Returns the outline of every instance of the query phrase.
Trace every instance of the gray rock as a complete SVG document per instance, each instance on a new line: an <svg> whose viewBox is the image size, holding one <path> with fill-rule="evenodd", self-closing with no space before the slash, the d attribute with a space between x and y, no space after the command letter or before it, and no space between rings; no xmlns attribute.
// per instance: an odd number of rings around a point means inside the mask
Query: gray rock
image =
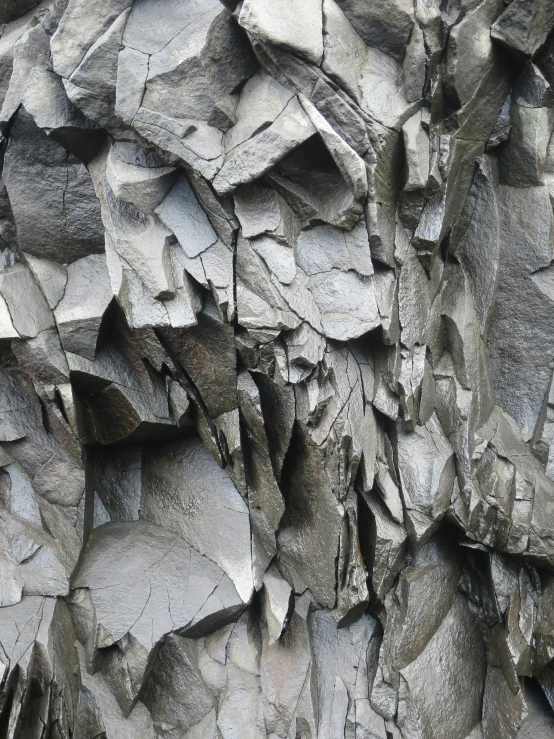
<svg viewBox="0 0 554 739"><path fill-rule="evenodd" d="M279 203L276 192L268 188L262 188L256 185L246 185L234 193L235 210L242 229L242 233L245 238L251 238L266 232L271 232L278 228L281 218Z"/></svg>
<svg viewBox="0 0 554 739"><path fill-rule="evenodd" d="M548 0L373 0L189 0L108 0L5 0L0 16L0 285L0 734L15 738L135 739L506 739L547 734L554 697L554 366L552 205L554 194L553 4Z"/></svg>
<svg viewBox="0 0 554 739"><path fill-rule="evenodd" d="M503 183L515 187L529 187L540 184L546 160L548 142L554 123L554 114L551 107L527 107L513 99L511 107L511 128L508 140L499 157L499 172Z"/></svg>
<svg viewBox="0 0 554 739"><path fill-rule="evenodd" d="M490 27L503 9L502 3L497 0L487 0L468 12L451 30L448 41L444 81L445 87L453 97L457 105L463 106L473 95L476 87L492 65L495 54L495 46L491 38Z"/></svg>
<svg viewBox="0 0 554 739"><path fill-rule="evenodd" d="M290 3L280 0L275 3L264 0L244 0L240 9L239 22L248 32L262 41L267 42L290 51L316 64L321 62L323 51L322 0L309 0L300 8Z"/></svg>
<svg viewBox="0 0 554 739"><path fill-rule="evenodd" d="M181 245L187 257L193 258L204 252L217 241L217 237L189 184L188 179L181 174L175 184L167 195L157 207L155 212L165 226L171 230Z"/></svg>
<svg viewBox="0 0 554 739"><path fill-rule="evenodd" d="M91 119L105 126L110 127L117 124L114 114L116 93L116 83L118 68L118 59L123 33L127 23L131 6L124 9L121 13L105 31L91 45L75 70L64 84L67 94L84 113Z"/></svg>
<svg viewBox="0 0 554 739"><path fill-rule="evenodd" d="M433 416L425 426L416 428L413 432L407 432L400 427L398 434L398 468L402 494L405 507L407 530L415 545L420 545L436 530L439 521L449 506L455 472L452 450L436 416Z"/></svg>
<svg viewBox="0 0 554 739"><path fill-rule="evenodd" d="M38 257L62 263L68 263L85 256L104 251L104 231L101 220L99 204L95 196L90 176L84 165L69 156L62 147L50 140L34 123L31 117L24 110L20 110L11 129L10 143L5 157L4 177L17 229L18 244L22 251ZM33 205L37 202L45 203L40 213Z"/></svg>
<svg viewBox="0 0 554 739"><path fill-rule="evenodd" d="M178 536L149 522L109 523L94 530L86 554L75 576L74 588L89 588L94 617L99 627L90 637L90 649L108 649L103 660L103 672L109 684L113 682L112 650L120 648L124 656L124 669L133 672L133 684L115 691L119 704L127 715L149 670L148 657L165 635L172 631L187 636L199 636L236 619L245 606L230 581L217 566L191 548ZM109 559L117 556L119 564L117 572L105 567L106 553ZM133 578L133 589L126 587L127 577Z"/></svg>
<svg viewBox="0 0 554 739"><path fill-rule="evenodd" d="M49 328L42 331L35 337L22 342L16 341L12 342L12 350L21 366L36 380L46 384L63 384L69 380L69 370L64 352L57 331L53 328Z"/></svg>
<svg viewBox="0 0 554 739"><path fill-rule="evenodd" d="M22 100L23 107L33 116L36 124L70 153L87 164L97 153L104 139L104 135L74 106L68 98L62 80L55 74L39 67L35 67L32 71L28 80Z"/></svg>
<svg viewBox="0 0 554 739"><path fill-rule="evenodd" d="M285 492L285 501L289 501L278 535L280 557L286 572L290 569L310 590L317 601L328 607L333 607L335 602L336 574L336 560L342 516L331 487L329 478L323 465L320 451L309 440L305 431L301 431L293 441L295 456L289 458L289 468L285 473L287 477L283 484ZM288 498L287 491L296 491L293 498Z"/></svg>
<svg viewBox="0 0 554 739"><path fill-rule="evenodd" d="M0 293L3 298L17 334L23 338L33 338L43 331L53 327L54 323L52 314L40 289L34 280L29 269L20 264L18 264L0 273Z"/></svg>
<svg viewBox="0 0 554 739"><path fill-rule="evenodd" d="M357 32L369 47L373 47L402 60L408 43L414 22L414 13L412 4L402 0L396 0L392 3L377 2L369 6L361 0L337 0L339 4Z"/></svg>
<svg viewBox="0 0 554 739"><path fill-rule="evenodd" d="M269 634L269 646L277 642L287 627L291 616L292 592L290 585L282 578L277 568L273 565L268 570L265 574L263 579L264 587L264 593L263 610Z"/></svg>
<svg viewBox="0 0 554 739"><path fill-rule="evenodd" d="M554 24L554 15L549 3L539 2L528 2L524 0L518 0L514 4L506 8L491 28L491 36L505 45L516 55L526 57L531 57L545 41Z"/></svg>
<svg viewBox="0 0 554 739"><path fill-rule="evenodd" d="M22 101L29 78L35 68L42 69L48 61L49 48L48 37L42 25L36 25L32 28L28 28L15 42L13 48L13 70L9 70L11 74L0 114L0 120L5 123L13 117Z"/></svg>
<svg viewBox="0 0 554 739"><path fill-rule="evenodd" d="M237 144L226 156L223 166L214 179L214 187L220 195L228 194L240 185L249 183L261 176L293 150L313 135L316 131L310 120L304 112L298 100L294 97L278 115L271 125L242 143ZM226 134L231 136L233 128ZM240 116L236 126L240 125Z"/></svg>
<svg viewBox="0 0 554 739"><path fill-rule="evenodd" d="M201 3L193 3L191 17L184 22L180 32L171 31L170 40L159 50L148 56L148 71L142 104L146 108L158 111L177 119L186 118L205 121L209 120L218 101L230 93L253 74L257 66L250 48L231 15L217 0L205 0ZM155 3L149 3L151 15L160 12ZM128 36L127 31L122 41L126 44ZM145 51L142 44L137 47L139 51ZM141 3L140 9L144 8L147 3Z"/></svg>
<svg viewBox="0 0 554 739"><path fill-rule="evenodd" d="M217 564L230 578L244 602L248 602L252 594L252 576L250 530L247 507L227 473L219 468L208 449L197 438L181 442L175 442L145 450L142 463L141 501L140 505L141 517L178 534L190 545ZM220 505L226 509L224 524L220 515Z"/></svg>
<svg viewBox="0 0 554 739"><path fill-rule="evenodd" d="M413 102L422 97L425 81L425 68L426 56L423 33L418 24L414 24L412 30L404 58L403 63L404 86L406 98L409 102Z"/></svg>
<svg viewBox="0 0 554 739"><path fill-rule="evenodd" d="M36 280L39 284L46 298L51 309L55 309L61 299L62 299L67 281L67 270L64 266L52 261L35 257L31 255L25 255L28 264Z"/></svg>
<svg viewBox="0 0 554 739"><path fill-rule="evenodd" d="M113 297L104 255L90 255L70 264L67 270L67 281L62 298L55 309L54 313L62 345L66 351L94 360L97 348L102 319Z"/></svg>
<svg viewBox="0 0 554 739"><path fill-rule="evenodd" d="M154 156L149 157L144 155L141 149L135 145L121 143L111 147L106 164L106 178L114 195L121 200L135 206L140 210L147 213L155 209L165 198L173 183L175 168L168 166L159 166Z"/></svg>
<svg viewBox="0 0 554 739"><path fill-rule="evenodd" d="M517 79L514 92L514 99L521 105L534 108L551 107L554 105L554 95L549 83L543 74L540 68L530 61L524 68Z"/></svg>
<svg viewBox="0 0 554 739"><path fill-rule="evenodd" d="M82 0L71 0L62 18L59 26L52 38L51 45L53 68L56 73L68 79L77 68L93 45L121 14L132 5L130 0L110 0L106 3L95 3L93 18L90 17L90 5Z"/></svg>
<svg viewBox="0 0 554 739"><path fill-rule="evenodd" d="M148 74L149 56L136 49L129 47L124 47L119 51L117 63L117 73L115 103L115 112L125 123L132 124L141 106Z"/></svg>
<svg viewBox="0 0 554 739"><path fill-rule="evenodd" d="M39 4L40 0L12 0L8 2L2 10L2 15L0 15L0 22L4 24L9 22L25 14L34 7Z"/></svg>
<svg viewBox="0 0 554 739"><path fill-rule="evenodd" d="M537 426L545 394L550 381L548 338L551 334L548 325L551 294L549 286L551 252L550 227L551 209L548 195L543 187L520 189L499 187L499 199L501 230L500 265L498 277L498 295L490 321L489 337L492 369L495 383L495 391L499 404L511 413L520 426L524 438L529 439ZM521 325L528 310L533 317L533 330L524 342ZM529 258L522 263L519 258L522 249L529 252Z"/></svg>
<svg viewBox="0 0 554 739"><path fill-rule="evenodd" d="M496 293L499 264L499 252L500 246L498 205L496 189L497 185L497 174L495 161L487 157L480 162L466 205L466 209L462 217L466 227L464 231L460 229L461 238L457 244L455 253L462 263L466 275L470 283L475 300L475 306L483 328L487 325L487 321Z"/></svg>
<svg viewBox="0 0 554 739"><path fill-rule="evenodd" d="M209 714L215 714L215 701L204 683L198 664L198 641L170 634L159 650L143 690L143 702L150 711L156 727L164 726L164 730L186 732L188 736L194 736L194 727L200 725ZM203 736L209 736L209 722L205 723ZM213 726L215 737L215 716Z"/></svg>

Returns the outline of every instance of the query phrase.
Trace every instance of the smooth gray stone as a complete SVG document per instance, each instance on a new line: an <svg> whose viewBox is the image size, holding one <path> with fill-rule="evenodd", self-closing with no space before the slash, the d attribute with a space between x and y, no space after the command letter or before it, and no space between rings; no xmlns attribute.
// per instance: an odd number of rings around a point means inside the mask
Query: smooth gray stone
<svg viewBox="0 0 554 739"><path fill-rule="evenodd" d="M156 111L141 107L135 112L136 107L134 103L131 111L134 128L140 135L165 151L181 159L183 163L194 170L196 174L209 180L213 179L223 164L222 133L218 130L201 121L187 119L183 121L172 118ZM134 100L138 101L136 94Z"/></svg>
<svg viewBox="0 0 554 739"><path fill-rule="evenodd" d="M498 179L496 160L485 156L479 163L472 186L470 190L462 218L465 228L460 228L460 241L456 244L454 253L459 258L471 286L471 290L475 300L475 306L483 328L487 326L489 314L494 302L500 265L500 218L497 191Z"/></svg>
<svg viewBox="0 0 554 739"><path fill-rule="evenodd" d="M286 489L296 490L293 507L289 506L285 512L278 536L280 560L287 569L292 568L309 588L316 600L324 606L333 607L335 602L335 558L338 547L341 519L327 474L324 468L320 452L303 431L299 433L296 442L297 447L294 458L289 458L289 467L286 473L287 477L283 484Z"/></svg>
<svg viewBox="0 0 554 739"><path fill-rule="evenodd" d="M227 473L220 469L210 452L199 440L194 438L184 441L170 442L160 446L145 449L142 462L142 476L140 509L141 517L178 534L198 551L216 563L230 578L244 601L248 601L252 594L252 573L248 508ZM220 506L225 508L225 520L221 521Z"/></svg>
<svg viewBox="0 0 554 739"><path fill-rule="evenodd" d="M162 0L162 3L154 3L150 0L140 0L133 5L131 16L125 28L124 45L131 47L146 54L152 55L160 51L183 29L194 23L205 14L221 8L214 0L193 0L185 5L175 0Z"/></svg>
<svg viewBox="0 0 554 739"><path fill-rule="evenodd" d="M320 730L331 735L340 735L335 727L340 723L343 728L346 721L346 709L342 714L338 708L344 701L337 700L343 691L346 695L345 708L355 701L357 709L358 700L367 698L368 683L372 678L376 666L371 662L376 656L374 647L377 640L376 627L378 622L370 616L364 615L352 626L339 630L330 611L321 610L310 613L309 620L312 634L318 701L318 709Z"/></svg>
<svg viewBox="0 0 554 739"><path fill-rule="evenodd" d="M48 36L41 25L36 25L32 28L28 28L21 37L16 40L13 49L13 71L9 70L11 75L0 115L0 120L5 123L13 117L22 101L30 75L34 69L47 66L49 50Z"/></svg>
<svg viewBox="0 0 554 739"><path fill-rule="evenodd" d="M244 0L240 8L239 22L249 33L263 41L293 52L316 64L320 63L323 54L322 0L307 0L301 7L286 0L277 0L273 2L269 0Z"/></svg>
<svg viewBox="0 0 554 739"><path fill-rule="evenodd" d="M161 332L170 350L181 364L199 391L211 418L215 418L237 407L236 384L236 360L233 330L231 326L205 313L200 313L198 317L198 326L187 329L162 329Z"/></svg>
<svg viewBox="0 0 554 739"><path fill-rule="evenodd" d="M17 229L18 244L22 251L65 264L90 254L101 253L104 249L104 231L100 216L100 206L95 196L90 176L84 165L69 156L63 148L49 139L34 123L31 117L24 110L20 110L11 129L10 144L5 156L4 177ZM38 202L45 204L40 213L34 204Z"/></svg>
<svg viewBox="0 0 554 739"><path fill-rule="evenodd" d="M231 93L254 73L257 66L249 46L228 11L222 8L218 0L210 0L204 12L184 25L183 31L173 36L161 50L152 54L148 59L148 72L142 105L146 108L159 111L171 117L179 119L186 118L209 121L217 101ZM156 3L151 3L151 13L159 13Z"/></svg>
<svg viewBox="0 0 554 739"><path fill-rule="evenodd" d="M379 1L369 5L362 0L338 0L338 2L355 29L369 47L374 47L401 60L404 55L414 23L414 14L412 4L403 0L395 0L391 3Z"/></svg>
<svg viewBox="0 0 554 739"><path fill-rule="evenodd" d="M186 177L181 174L168 194L156 207L155 212L165 226L172 230L187 256L193 258L204 252L217 241L217 237L197 199Z"/></svg>
<svg viewBox="0 0 554 739"><path fill-rule="evenodd" d="M310 678L311 656L307 618L310 597L306 594L295 599L294 610L291 614L287 629L280 640L272 643L264 637L260 662L260 675L263 694L263 708L267 729L275 736L286 735L287 730L299 720L295 716L301 716L313 726L314 712L313 700L310 694Z"/></svg>
<svg viewBox="0 0 554 739"><path fill-rule="evenodd" d="M162 638L172 630L186 636L197 637L237 619L246 605L238 595L231 582L214 563L202 556L177 535L151 523L143 521L106 524L94 530L85 556L81 562L73 583L74 588L89 588L97 623L103 627L91 635L92 646L105 649L122 642L128 635L146 658ZM142 682L146 667L146 660L140 656L136 666L138 682ZM105 565L115 557L120 565L114 573L112 566ZM129 589L127 577L132 579L133 587ZM131 646L130 659L134 656Z"/></svg>
<svg viewBox="0 0 554 739"><path fill-rule="evenodd" d="M56 262L45 259L38 258L31 255L25 255L28 264L35 279L39 284L46 298L51 309L55 308L63 296L67 280L67 269L62 265Z"/></svg>
<svg viewBox="0 0 554 739"><path fill-rule="evenodd" d="M278 198L274 190L253 185L247 185L234 192L235 210L242 229L242 233L245 238L252 238L266 232L274 231L279 226L281 215Z"/></svg>
<svg viewBox="0 0 554 739"><path fill-rule="evenodd" d="M483 735L502 736L516 736L524 718L526 709L523 694L521 689L514 695L507 682L500 667L491 665L488 667L483 700Z"/></svg>
<svg viewBox="0 0 554 739"><path fill-rule="evenodd" d="M12 317L13 325L19 335L23 338L34 338L40 333L54 326L53 315L40 289L34 280L29 269L21 264L17 264L12 267L0 273L0 292Z"/></svg>
<svg viewBox="0 0 554 739"><path fill-rule="evenodd" d="M126 8L94 42L88 50L78 66L70 76L69 81L72 85L83 90L83 95L86 100L88 92L93 100L102 97L102 105L94 106L96 115L91 115L91 105L82 108L87 115L95 120L111 122L111 116L115 102L115 93L118 63L118 57L122 40L123 32L128 22L130 9Z"/></svg>
<svg viewBox="0 0 554 739"><path fill-rule="evenodd" d="M498 280L498 295L490 319L488 339L497 401L519 424L524 440L531 437L537 425L550 378L548 359L550 336L551 274L550 261L552 257L551 236L551 208L548 194L543 187L522 189L499 187L499 207L501 230L500 262ZM528 334L522 325L530 320L534 331ZM529 255L523 262L520 257L522 250Z"/></svg>
<svg viewBox="0 0 554 739"><path fill-rule="evenodd" d="M142 150L134 144L122 144L111 146L106 165L106 179L114 195L121 200L132 204L144 213L148 213L156 208L165 198L172 186L175 179L175 168L170 166L156 166L156 161L150 161L142 154Z"/></svg>
<svg viewBox="0 0 554 739"><path fill-rule="evenodd" d="M149 65L149 56L131 47L123 47L119 52L117 64L116 94L115 101L115 112L126 124L132 124L143 100Z"/></svg>
<svg viewBox="0 0 554 739"><path fill-rule="evenodd" d="M533 108L554 107L554 95L551 86L543 74L540 68L531 62L528 63L518 77L516 81L514 92L514 100L520 105Z"/></svg>
<svg viewBox="0 0 554 739"><path fill-rule="evenodd" d="M233 148L226 156L223 166L217 174L213 182L215 190L221 195L229 194L240 185L249 183L261 176L297 147L313 135L316 131L310 120L303 110L297 98L293 98L286 105L271 125ZM233 128L226 134L231 136ZM241 124L239 119L237 125Z"/></svg>
<svg viewBox="0 0 554 739"><path fill-rule="evenodd" d="M142 693L142 700L149 710L156 725L163 724L171 726L173 731L188 732L205 719L210 713L215 714L216 701L209 691L201 675L198 663L198 641L171 634L165 641L159 650ZM204 736L210 736L207 732Z"/></svg>
<svg viewBox="0 0 554 739"><path fill-rule="evenodd" d="M426 54L423 33L418 24L414 24L411 32L409 41L404 58L403 63L404 88L407 100L412 103L422 97L425 81L425 70Z"/></svg>
<svg viewBox="0 0 554 739"><path fill-rule="evenodd" d="M104 255L90 255L70 264L67 270L67 281L62 298L55 309L54 313L62 345L66 351L94 360L96 353L102 319L113 297Z"/></svg>
<svg viewBox="0 0 554 739"><path fill-rule="evenodd" d="M421 723L416 723L423 737L427 732L447 738L453 732L461 736L468 734L480 717L482 694L481 682L484 675L484 656L478 626L463 597L457 596L454 601L452 608L420 656L409 665L401 670L401 685L399 695L399 715L398 722L405 730L411 726L411 711L417 712ZM434 686L418 679L421 672L429 670L431 664L436 666L439 656L448 653L448 664L444 664L435 674L437 681ZM454 705L450 703L452 695L456 696Z"/></svg>
<svg viewBox="0 0 554 739"><path fill-rule="evenodd" d="M554 698L554 493L553 280L554 118L551 0L305 0L106 0L46 0L29 10L30 0L8 0L0 9L0 65L0 606L0 734L19 739L445 739L504 739L547 734Z"/></svg>
<svg viewBox="0 0 554 739"><path fill-rule="evenodd" d="M237 146L253 136L273 122L285 108L287 104L293 97L293 93L261 69L247 81L242 90L237 104L236 115L237 120L235 124L226 134L224 138L225 151L230 152Z"/></svg>
<svg viewBox="0 0 554 739"><path fill-rule="evenodd" d="M514 187L524 188L541 184L547 153L547 142L554 126L554 113L551 107L528 107L512 100L510 115L511 128L509 138L499 157L499 172L502 183Z"/></svg>
<svg viewBox="0 0 554 739"><path fill-rule="evenodd" d="M92 46L120 15L132 5L131 0L109 0L105 2L95 2L92 8L90 3L83 0L71 0L52 39L51 45L53 68L56 73L63 77L70 78Z"/></svg>
<svg viewBox="0 0 554 739"><path fill-rule="evenodd" d="M490 28L492 22L496 19L503 9L503 3L498 0L486 0L472 9L451 29L448 41L444 83L447 90L453 97L457 105L463 106L473 95L476 87L492 65L495 55L495 45L491 37Z"/></svg>
<svg viewBox="0 0 554 739"><path fill-rule="evenodd" d="M441 518L449 507L455 473L453 453L446 436L436 416L432 416L429 422L423 427L418 427L412 432L408 432L400 426L398 432L398 465L400 481L406 512L406 528L415 545L420 546L436 529Z"/></svg>
<svg viewBox="0 0 554 739"><path fill-rule="evenodd" d="M287 628L291 613L291 603L292 591L290 586L282 577L277 568L273 565L266 572L263 579L264 587L264 598L263 605L264 615L268 629L269 635L269 646L278 641L282 634Z"/></svg>
<svg viewBox="0 0 554 739"><path fill-rule="evenodd" d="M82 686L79 698L79 707L76 722L79 729L83 732L80 736L84 739L90 735L86 731L105 731L108 738L132 739L137 735L149 739L155 739L155 733L152 718L144 704L138 701L128 716L124 715L102 673L88 674L87 670L82 670ZM82 663L86 661L84 650L78 645L79 656Z"/></svg>
<svg viewBox="0 0 554 739"><path fill-rule="evenodd" d="M55 74L39 67L35 67L32 71L28 80L22 100L23 105L28 113L32 115L37 125L70 153L87 164L96 155L104 140L104 136L72 103L67 96L62 80Z"/></svg>
<svg viewBox="0 0 554 739"><path fill-rule="evenodd" d="M20 364L35 379L46 384L63 384L69 380L69 370L64 352L57 331L53 328L43 330L35 337L22 342L16 341L12 342L12 349Z"/></svg>

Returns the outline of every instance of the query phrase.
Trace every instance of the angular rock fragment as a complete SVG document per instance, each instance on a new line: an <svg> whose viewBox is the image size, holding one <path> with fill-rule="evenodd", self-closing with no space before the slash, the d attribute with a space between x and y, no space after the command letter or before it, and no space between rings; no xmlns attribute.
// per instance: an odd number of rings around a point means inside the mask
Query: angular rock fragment
<svg viewBox="0 0 554 739"><path fill-rule="evenodd" d="M286 0L279 0L272 2L265 0L245 0L241 6L239 22L248 32L264 41L289 50L308 60L317 64L321 61L323 50L322 5L321 0L309 0L301 8Z"/></svg>
<svg viewBox="0 0 554 739"><path fill-rule="evenodd" d="M11 128L10 143L5 157L4 178L17 229L17 239L21 250L39 258L46 258L63 264L104 250L104 233L100 216L99 204L95 196L90 177L84 165L77 161L36 126L30 115L21 108ZM44 204L40 211L35 206L39 202Z"/></svg>
<svg viewBox="0 0 554 739"><path fill-rule="evenodd" d="M265 173L275 164L314 134L316 130L302 108L297 98L292 98L269 126L241 143L237 144L227 153L222 167L214 179L214 187L220 195L228 194L239 186L253 181ZM236 126L240 125L241 121L239 116ZM231 136L233 128L226 134Z"/></svg>
<svg viewBox="0 0 554 739"><path fill-rule="evenodd" d="M94 360L103 316L112 299L112 295L108 272L104 255L91 255L72 263L67 270L67 281L62 299L58 303L54 313L62 344L66 351Z"/></svg>
<svg viewBox="0 0 554 739"><path fill-rule="evenodd" d="M85 607L98 625L97 629L87 635L90 658L101 648L101 669L125 714L129 713L144 681L151 671L151 652L157 653L162 638L172 630L183 636L197 637L237 619L245 606L231 582L218 566L200 554L177 535L151 523L138 521L106 524L94 531L90 545L73 582L75 598L79 599L84 588L90 593ZM123 687L114 682L120 669L127 673L130 679ZM119 563L117 573L105 568L106 556L108 561L115 557ZM122 653L122 665L117 666L117 652Z"/></svg>
<svg viewBox="0 0 554 739"><path fill-rule="evenodd" d="M548 3L536 2L527 2L523 0L518 0L505 10L491 27L491 36L499 41L516 54L525 57L532 56L543 43L554 26L554 14Z"/></svg>
<svg viewBox="0 0 554 739"><path fill-rule="evenodd" d="M252 594L252 583L250 529L247 506L225 471L220 469L210 452L196 438L182 442L173 442L157 448L148 448L143 454L140 510L142 518L177 533L198 551L219 565L231 580L246 603ZM223 522L221 514L222 507L226 511Z"/></svg>
<svg viewBox="0 0 554 739"><path fill-rule="evenodd" d="M149 23L158 11L155 3L143 3L132 10L123 38L124 47L147 54L147 75L142 84L142 106L148 110L159 111L172 118L208 121L216 103L221 99L232 92L255 71L255 62L252 54L234 19L217 0L205 0L200 3L195 3L190 9L174 10L176 26L170 26L167 17L166 35L161 47L155 46L150 39L136 40L137 30L145 23Z"/></svg>

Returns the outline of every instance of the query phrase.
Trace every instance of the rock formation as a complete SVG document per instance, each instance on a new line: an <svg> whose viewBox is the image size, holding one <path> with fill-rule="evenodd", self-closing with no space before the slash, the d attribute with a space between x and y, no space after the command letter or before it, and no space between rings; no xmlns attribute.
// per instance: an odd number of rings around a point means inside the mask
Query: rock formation
<svg viewBox="0 0 554 739"><path fill-rule="evenodd" d="M0 1L0 450L0 738L25 739L542 739L554 736L554 142L554 0L42 0Z"/></svg>

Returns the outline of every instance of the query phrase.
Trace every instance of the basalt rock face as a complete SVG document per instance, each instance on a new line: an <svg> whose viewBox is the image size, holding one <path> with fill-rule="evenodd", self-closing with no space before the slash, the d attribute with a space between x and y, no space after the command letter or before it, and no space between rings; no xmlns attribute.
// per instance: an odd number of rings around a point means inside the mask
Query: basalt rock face
<svg viewBox="0 0 554 739"><path fill-rule="evenodd" d="M19 739L537 739L554 736L554 141L554 2L545 0L52 0L0 1L0 384L0 737Z"/></svg>

